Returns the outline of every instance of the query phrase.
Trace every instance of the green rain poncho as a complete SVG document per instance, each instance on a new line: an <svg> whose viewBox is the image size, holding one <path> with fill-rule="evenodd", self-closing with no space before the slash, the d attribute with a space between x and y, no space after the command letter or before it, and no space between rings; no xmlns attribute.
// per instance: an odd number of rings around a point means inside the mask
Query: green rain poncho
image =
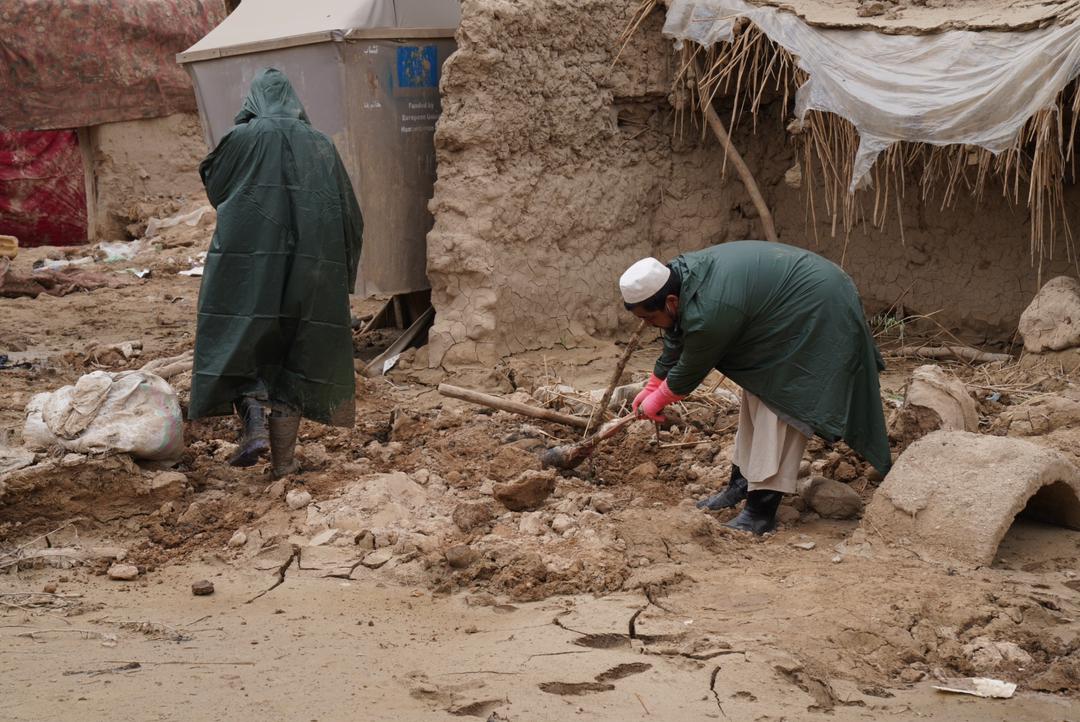
<svg viewBox="0 0 1080 722"><path fill-rule="evenodd" d="M217 209L217 226L206 261L199 299L189 418L232 413L234 401L243 395L267 396L272 405L288 406L315 421L344 426L353 425L355 388L348 293L354 284L363 231L362 217L344 166L330 138L313 129L287 77L275 68L257 74L233 126L199 168L211 204Z"/></svg>
<svg viewBox="0 0 1080 722"><path fill-rule="evenodd" d="M742 240L679 256L670 264L681 277L677 326L664 334L664 350L654 369L675 394L684 395L696 388L714 367L772 409L803 423L830 441L842 438L884 475L892 464L879 392L878 374L885 366L870 334L856 289L850 278L836 265L814 253L782 244Z"/></svg>

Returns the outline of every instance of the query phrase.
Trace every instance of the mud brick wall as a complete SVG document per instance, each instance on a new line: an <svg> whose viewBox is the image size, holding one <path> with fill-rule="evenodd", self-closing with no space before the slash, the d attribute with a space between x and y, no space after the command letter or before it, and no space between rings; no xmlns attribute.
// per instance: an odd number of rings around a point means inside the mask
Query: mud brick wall
<svg viewBox="0 0 1080 722"><path fill-rule="evenodd" d="M490 364L502 356L531 349L588 344L591 337L610 337L632 325L618 298L617 277L629 263L649 253L664 259L714 243L760 236L753 207L730 167L722 178L723 156L717 145L688 114L676 115L670 96L674 61L670 42L661 37L662 13L654 13L630 42L618 64L612 65L621 32L636 3L629 0L464 0L458 50L442 71L443 113L437 130L438 178L431 206L436 221L428 239L428 269L437 316L427 351L429 365ZM1011 336L1021 311L1036 291L1040 271L1029 256L1027 211L990 197L979 207L967 198L950 211L921 200L915 187L905 192L903 237L895 222L882 231L860 228L845 239L819 205L816 225L809 224L805 190L790 188L782 179L795 160L794 148L784 130L786 111L776 103L761 115L756 130L746 121L733 134L773 210L781 241L814 249L842 265L854 276L871 314L901 299L909 312L931 313L940 321L992 339ZM1040 269L1043 280L1072 268L1059 244L1053 261ZM1071 208L1080 208L1080 195L1070 190Z"/></svg>

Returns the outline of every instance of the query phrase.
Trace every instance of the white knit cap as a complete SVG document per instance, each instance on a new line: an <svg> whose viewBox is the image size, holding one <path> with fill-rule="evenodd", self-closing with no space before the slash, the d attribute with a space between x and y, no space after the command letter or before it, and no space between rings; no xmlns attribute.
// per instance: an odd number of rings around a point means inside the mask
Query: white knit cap
<svg viewBox="0 0 1080 722"><path fill-rule="evenodd" d="M670 277L671 271L668 267L653 257L649 257L637 261L626 270L620 278L620 288L624 301L629 304L636 304L646 300L661 290Z"/></svg>

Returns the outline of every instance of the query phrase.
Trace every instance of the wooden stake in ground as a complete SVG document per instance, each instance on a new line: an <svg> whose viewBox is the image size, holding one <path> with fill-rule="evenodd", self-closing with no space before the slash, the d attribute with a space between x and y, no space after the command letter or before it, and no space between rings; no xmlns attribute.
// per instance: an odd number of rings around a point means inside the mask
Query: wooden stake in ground
<svg viewBox="0 0 1080 722"><path fill-rule="evenodd" d="M539 408L480 392L462 388L447 384L440 384L437 389L440 394L472 403L509 412L562 424L583 429L588 426L589 421L584 418L561 413L548 409Z"/></svg>
<svg viewBox="0 0 1080 722"><path fill-rule="evenodd" d="M590 414L589 425L586 429L586 434L593 424L594 418L598 413L598 421L603 422L607 414L607 409L614 391L630 357L637 346L641 336L647 324L645 320L641 320L636 330L629 340L598 407Z"/></svg>
<svg viewBox="0 0 1080 722"><path fill-rule="evenodd" d="M778 242L778 238L776 233L772 216L756 182L751 172L740 154L733 144L725 126L712 107L709 95L703 92L699 92L703 112L710 127L734 165L742 183L750 196L759 214L763 228L765 239L771 242ZM703 75L699 61L694 59L695 80L699 83Z"/></svg>

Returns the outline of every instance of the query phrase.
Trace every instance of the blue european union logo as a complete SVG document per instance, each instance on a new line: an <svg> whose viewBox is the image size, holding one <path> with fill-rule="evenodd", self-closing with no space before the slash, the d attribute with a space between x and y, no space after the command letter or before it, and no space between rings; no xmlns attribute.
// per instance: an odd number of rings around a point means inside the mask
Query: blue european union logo
<svg viewBox="0 0 1080 722"><path fill-rule="evenodd" d="M438 86L439 67L437 57L437 48L434 44L425 46L398 46L397 51L397 66L398 86L404 88L434 88Z"/></svg>

